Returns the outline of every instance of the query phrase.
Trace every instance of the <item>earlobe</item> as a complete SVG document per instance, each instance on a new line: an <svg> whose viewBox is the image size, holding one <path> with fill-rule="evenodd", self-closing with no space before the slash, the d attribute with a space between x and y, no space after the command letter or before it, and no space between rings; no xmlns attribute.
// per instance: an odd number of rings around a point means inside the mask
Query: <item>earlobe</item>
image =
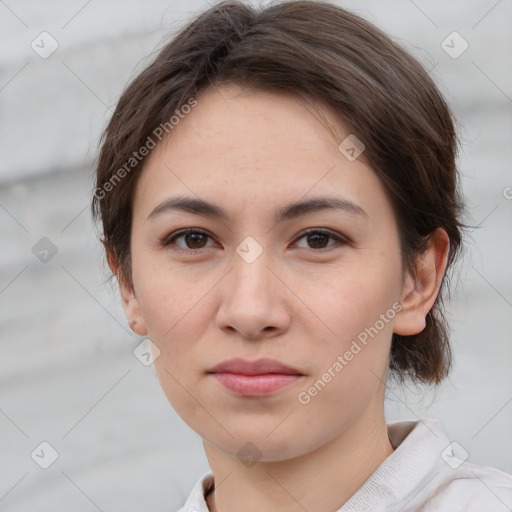
<svg viewBox="0 0 512 512"><path fill-rule="evenodd" d="M131 329L137 334L141 336L147 335L148 333L144 319L142 315L140 305L133 289L122 279L120 279L119 283L123 308Z"/></svg>
<svg viewBox="0 0 512 512"><path fill-rule="evenodd" d="M122 306L129 324L132 331L141 336L147 335L148 333L144 319L141 312L141 308L138 300L136 296L134 288L123 279L118 263L114 255L108 253L107 259L110 268L116 277L119 285Z"/></svg>
<svg viewBox="0 0 512 512"><path fill-rule="evenodd" d="M417 260L415 268L415 276L407 274L402 291L401 303L402 309L395 319L394 328L394 333L405 336L418 334L426 327L426 316L433 306L437 298L447 266L449 249L449 237L443 228L438 228L431 234L427 250Z"/></svg>

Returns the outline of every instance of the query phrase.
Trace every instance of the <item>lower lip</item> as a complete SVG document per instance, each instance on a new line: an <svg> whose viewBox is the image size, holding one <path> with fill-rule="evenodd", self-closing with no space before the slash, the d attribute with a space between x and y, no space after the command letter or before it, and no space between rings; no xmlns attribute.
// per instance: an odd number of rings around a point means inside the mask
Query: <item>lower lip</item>
<svg viewBox="0 0 512 512"><path fill-rule="evenodd" d="M290 385L296 382L302 377L301 375L279 374L274 374L249 375L230 373L215 373L213 375L223 386L236 393L248 396L263 396Z"/></svg>

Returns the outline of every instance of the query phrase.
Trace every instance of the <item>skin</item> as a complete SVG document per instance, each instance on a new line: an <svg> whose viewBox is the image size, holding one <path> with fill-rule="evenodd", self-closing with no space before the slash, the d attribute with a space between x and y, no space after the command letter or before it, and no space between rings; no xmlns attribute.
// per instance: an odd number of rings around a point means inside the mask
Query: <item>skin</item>
<svg viewBox="0 0 512 512"><path fill-rule="evenodd" d="M362 157L350 162L337 148L348 133L325 107L322 112L337 127L336 140L302 99L291 95L245 91L233 85L207 89L198 99L198 104L150 154L135 190L131 239L133 288L127 284L111 255L108 263L119 278L122 302L129 324L138 335L148 336L161 352L153 364L163 391L179 416L201 436L217 487L206 499L211 511L234 512L242 502L247 512L334 510L342 506L392 452L384 414L384 396L392 334L413 335L425 328L425 316L434 304L446 266L449 240L441 228L433 233L428 251L418 259L415 278L402 270L397 225L388 195L378 177ZM206 372L219 362L235 357L249 359L272 358L299 369L304 375L295 383L263 398L235 395ZM364 330L374 324L395 303L403 307L308 404L299 403L298 394L312 386ZM323 210L275 223L274 212L286 204L315 196L337 196L350 200L364 210L365 216L341 210ZM177 194L208 200L226 209L230 218L221 220L187 212L169 211L148 219L152 210L166 199ZM247 236L253 237L264 251L250 264L235 251ZM188 227L208 232L206 237L181 237L165 248L160 242L171 234ZM236 455L249 442L258 449L257 462L249 465ZM327 237L302 235L309 228L329 230L349 240L346 244Z"/></svg>

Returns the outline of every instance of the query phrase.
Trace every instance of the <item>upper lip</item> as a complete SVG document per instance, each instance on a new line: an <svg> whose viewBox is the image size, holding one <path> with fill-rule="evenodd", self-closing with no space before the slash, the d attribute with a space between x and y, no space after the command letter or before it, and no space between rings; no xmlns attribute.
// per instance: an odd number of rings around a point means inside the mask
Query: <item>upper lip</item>
<svg viewBox="0 0 512 512"><path fill-rule="evenodd" d="M292 374L303 375L300 371L294 368L272 359L267 358L263 358L253 361L246 360L239 358L229 359L216 365L207 372L210 373L233 373L249 375L258 375L270 373L283 374Z"/></svg>

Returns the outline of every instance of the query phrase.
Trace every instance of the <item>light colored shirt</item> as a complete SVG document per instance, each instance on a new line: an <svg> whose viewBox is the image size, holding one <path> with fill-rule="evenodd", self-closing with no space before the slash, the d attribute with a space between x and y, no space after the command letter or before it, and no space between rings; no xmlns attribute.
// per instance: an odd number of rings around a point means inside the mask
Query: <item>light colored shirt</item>
<svg viewBox="0 0 512 512"><path fill-rule="evenodd" d="M395 451L383 461L377 469L359 489L337 512L512 512L512 476L495 468L466 462L467 453L462 446L455 442L450 443L439 421L435 419L423 419L419 421L388 423L388 435ZM193 488L183 507L176 512L209 512L205 496L214 486L213 473L209 471L201 476ZM242 504L239 510L245 510Z"/></svg>

